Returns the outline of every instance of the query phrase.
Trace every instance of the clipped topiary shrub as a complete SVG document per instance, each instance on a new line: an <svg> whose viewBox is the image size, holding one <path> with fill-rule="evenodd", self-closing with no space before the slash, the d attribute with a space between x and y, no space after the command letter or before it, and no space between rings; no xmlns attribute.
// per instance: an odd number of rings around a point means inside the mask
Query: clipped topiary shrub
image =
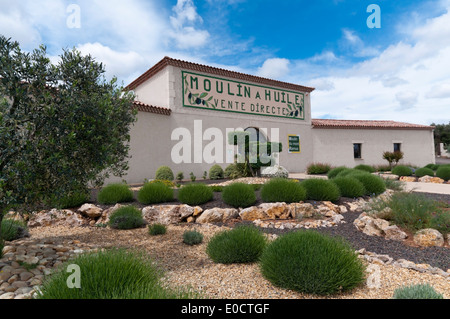
<svg viewBox="0 0 450 319"><path fill-rule="evenodd" d="M140 210L134 206L123 206L116 210L110 215L109 224L110 227L116 229L131 229L138 228L144 225L144 221L141 210Z"/></svg>
<svg viewBox="0 0 450 319"><path fill-rule="evenodd" d="M221 166L217 165L214 165L210 168L209 173L209 178L212 180L216 180L225 178L224 177L224 172Z"/></svg>
<svg viewBox="0 0 450 319"><path fill-rule="evenodd" d="M307 173L310 174L325 174L329 172L331 167L329 164L321 163L313 163L307 166Z"/></svg>
<svg viewBox="0 0 450 319"><path fill-rule="evenodd" d="M415 171L415 176L419 178L425 176L429 176L434 177L434 171L432 169L424 167L425 168L419 168L416 170Z"/></svg>
<svg viewBox="0 0 450 319"><path fill-rule="evenodd" d="M321 179L306 179L299 184L304 187L306 191L306 195L307 199L321 201L336 201L340 198L340 194L339 189L336 184L329 180Z"/></svg>
<svg viewBox="0 0 450 319"><path fill-rule="evenodd" d="M260 267L262 275L273 284L278 287L294 290L300 292L319 295L329 295L349 291L365 282L365 268L354 251L347 242L324 235L314 231L298 231L288 233L278 238L267 246L260 258Z"/></svg>
<svg viewBox="0 0 450 319"><path fill-rule="evenodd" d="M209 241L206 251L208 255L214 262L223 264L238 263L250 263L258 261L258 260L267 244L267 240L263 233L254 226L241 225L231 230L223 231L216 234Z"/></svg>
<svg viewBox="0 0 450 319"><path fill-rule="evenodd" d="M182 187L178 192L178 200L184 204L193 205L200 205L205 203L213 199L214 194L213 190L205 184L189 184Z"/></svg>
<svg viewBox="0 0 450 319"><path fill-rule="evenodd" d="M233 183L223 188L222 193L222 198L225 203L232 206L236 208L245 208L250 206L256 202L256 197L255 192L252 186L247 184L241 183Z"/></svg>
<svg viewBox="0 0 450 319"><path fill-rule="evenodd" d="M185 231L183 234L183 242L188 245L193 246L191 245L196 245L202 243L203 239L203 235L199 232L194 230L190 231Z"/></svg>
<svg viewBox="0 0 450 319"><path fill-rule="evenodd" d="M450 180L450 167L448 166L441 166L437 169L436 174L436 176L446 181Z"/></svg>
<svg viewBox="0 0 450 319"><path fill-rule="evenodd" d="M428 164L424 167L426 168L433 169L431 170L436 171L439 167L439 165L438 164L434 164L430 163L431 164Z"/></svg>
<svg viewBox="0 0 450 319"><path fill-rule="evenodd" d="M171 202L174 198L174 192L172 188L168 186L161 182L154 183L147 183L142 186L138 193L137 198L139 202L146 205L167 202Z"/></svg>
<svg viewBox="0 0 450 319"><path fill-rule="evenodd" d="M398 288L394 292L393 299L443 299L443 295L435 291L435 290L431 285L427 284L419 284Z"/></svg>
<svg viewBox="0 0 450 319"><path fill-rule="evenodd" d="M157 223L152 224L148 225L148 231L149 235L154 236L158 235L162 235L166 233L167 232L167 228L165 225Z"/></svg>
<svg viewBox="0 0 450 319"><path fill-rule="evenodd" d="M341 172L345 170L346 170L350 169L344 166L339 166L341 167L337 167L330 170L327 175L328 179L330 179L334 178Z"/></svg>
<svg viewBox="0 0 450 319"><path fill-rule="evenodd" d="M174 180L174 176L173 172L171 168L167 166L162 166L158 168L156 172L155 179L160 180L165 180L172 181Z"/></svg>
<svg viewBox="0 0 450 319"><path fill-rule="evenodd" d="M386 183L381 177L377 176L367 173L363 174L350 174L349 176L354 178L361 182L363 184L366 191L365 194L368 195L377 195L382 193L387 190L386 189Z"/></svg>
<svg viewBox="0 0 450 319"><path fill-rule="evenodd" d="M133 193L127 185L123 183L114 183L106 186L102 188L98 194L97 199L99 203L108 205L113 204L133 201Z"/></svg>
<svg viewBox="0 0 450 319"><path fill-rule="evenodd" d="M284 202L289 203L298 202L302 201L306 199L306 191L303 186L299 183L294 181L282 178L274 178L265 183L262 188L261 193L261 197L264 202Z"/></svg>
<svg viewBox="0 0 450 319"><path fill-rule="evenodd" d="M356 166L355 165L354 169L361 170L369 173L373 173L377 170L373 167L368 165L361 164Z"/></svg>
<svg viewBox="0 0 450 319"><path fill-rule="evenodd" d="M339 177L332 179L332 182L336 184L338 186L341 196L345 197L354 198L360 197L365 195L366 191L364 186L360 181L353 177L349 176L345 177Z"/></svg>
<svg viewBox="0 0 450 319"><path fill-rule="evenodd" d="M410 176L413 174L413 170L410 167L402 165L398 165L392 169L392 174L394 174L400 176Z"/></svg>
<svg viewBox="0 0 450 319"><path fill-rule="evenodd" d="M197 295L185 289L169 290L162 282L163 273L144 252L130 251L123 249L111 249L82 254L69 261L50 276L45 278L44 282L37 294L37 299L160 299L193 298ZM79 267L81 273L80 288L69 287L68 282L72 273L66 271L71 264Z"/></svg>

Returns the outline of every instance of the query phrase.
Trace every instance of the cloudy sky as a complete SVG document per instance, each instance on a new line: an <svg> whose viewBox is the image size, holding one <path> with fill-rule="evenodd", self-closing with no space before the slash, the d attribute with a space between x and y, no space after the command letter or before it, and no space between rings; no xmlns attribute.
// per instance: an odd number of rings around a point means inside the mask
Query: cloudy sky
<svg viewBox="0 0 450 319"><path fill-rule="evenodd" d="M394 120L421 124L450 123L450 0L417 1L413 0L207 0L38 0L0 0L0 33L19 41L23 50L31 50L42 44L46 45L48 54L56 61L63 48L77 48L85 54L90 54L105 64L108 77L117 76L125 86L165 56L181 59L317 88L311 95L313 118ZM376 12L367 9L373 3L380 8L380 28L369 28L368 22L376 22L371 15Z"/></svg>

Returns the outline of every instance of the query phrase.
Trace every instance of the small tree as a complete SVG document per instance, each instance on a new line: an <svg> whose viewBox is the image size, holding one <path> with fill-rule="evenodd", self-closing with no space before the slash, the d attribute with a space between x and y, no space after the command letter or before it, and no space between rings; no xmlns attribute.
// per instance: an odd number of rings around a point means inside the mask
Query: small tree
<svg viewBox="0 0 450 319"><path fill-rule="evenodd" d="M247 175L254 176L258 175L261 167L271 166L274 163L275 159L273 155L282 151L282 144L277 142L272 142L262 143L250 141L250 133L243 131L235 131L233 132L229 132L228 139L228 144L238 146L237 163L245 166L244 171L249 174Z"/></svg>
<svg viewBox="0 0 450 319"><path fill-rule="evenodd" d="M387 160L391 170L393 166L397 165L397 164L403 157L403 152L399 151L391 152L387 151L383 153L383 159Z"/></svg>
<svg viewBox="0 0 450 319"><path fill-rule="evenodd" d="M47 55L44 45L30 53L23 52L18 44L0 35L0 223L6 211L12 208L18 211L33 211L53 199L63 197L87 189L89 184L101 185L110 174L122 176L128 168L129 133L130 125L136 120L136 112L132 110L133 93L124 92L115 79L108 81L104 78L105 68L90 56L83 56L76 50L64 51L58 64L53 65Z"/></svg>

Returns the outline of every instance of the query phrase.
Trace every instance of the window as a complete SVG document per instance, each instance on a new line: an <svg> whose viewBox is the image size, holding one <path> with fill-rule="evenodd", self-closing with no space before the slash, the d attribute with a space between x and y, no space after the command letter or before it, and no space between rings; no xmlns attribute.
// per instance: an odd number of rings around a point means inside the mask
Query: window
<svg viewBox="0 0 450 319"><path fill-rule="evenodd" d="M401 143L395 143L393 144L394 148L394 152L400 152L401 150Z"/></svg>
<svg viewBox="0 0 450 319"><path fill-rule="evenodd" d="M354 158L357 159L361 159L361 154L362 144L360 143L355 143L353 144L354 152Z"/></svg>

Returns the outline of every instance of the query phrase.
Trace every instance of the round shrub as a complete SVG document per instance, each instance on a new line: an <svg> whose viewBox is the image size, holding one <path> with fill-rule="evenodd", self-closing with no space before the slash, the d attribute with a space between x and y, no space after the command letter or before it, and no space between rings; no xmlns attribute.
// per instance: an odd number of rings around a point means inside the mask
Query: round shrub
<svg viewBox="0 0 450 319"><path fill-rule="evenodd" d="M192 231L185 231L183 234L183 242L188 245L193 246L191 245L196 245L202 243L203 239L203 235L199 232L194 230Z"/></svg>
<svg viewBox="0 0 450 319"><path fill-rule="evenodd" d="M348 291L365 282L365 271L364 266L348 243L313 231L299 231L289 233L280 237L267 246L260 259L260 267L263 276L276 286L301 292L319 295L328 295Z"/></svg>
<svg viewBox="0 0 450 319"><path fill-rule="evenodd" d="M331 179L335 177L341 172L345 170L348 170L348 168L344 166L339 166L341 167L337 167L330 170L327 175L329 179Z"/></svg>
<svg viewBox="0 0 450 319"><path fill-rule="evenodd" d="M161 182L157 182L155 183L147 183L142 186L138 193L137 198L140 203L145 204L153 204L167 202L174 200L174 192L172 188L168 186Z"/></svg>
<svg viewBox="0 0 450 319"><path fill-rule="evenodd" d="M223 231L216 234L209 241L206 251L208 255L214 262L223 264L238 263L250 263L258 261L265 247L267 242L266 238L260 230L253 226L241 225L231 230Z"/></svg>
<svg viewBox="0 0 450 319"><path fill-rule="evenodd" d="M374 167L368 165L360 164L353 168L355 169L364 171L370 173L374 173L376 171Z"/></svg>
<svg viewBox="0 0 450 319"><path fill-rule="evenodd" d="M165 180L172 181L174 180L174 176L173 172L171 168L167 166L162 166L157 169L155 179L160 180Z"/></svg>
<svg viewBox="0 0 450 319"><path fill-rule="evenodd" d="M340 194L339 189L336 184L329 180L321 179L306 179L299 184L304 187L306 191L306 195L307 199L321 201L336 201L340 198Z"/></svg>
<svg viewBox="0 0 450 319"><path fill-rule="evenodd" d="M436 176L446 181L450 180L450 167L448 166L441 166L437 169L436 174Z"/></svg>
<svg viewBox="0 0 450 319"><path fill-rule="evenodd" d="M8 219L3 219L1 222L1 232L2 236L1 236L0 240L11 241L27 236L28 232L26 222L24 222L12 219L6 218Z"/></svg>
<svg viewBox="0 0 450 319"><path fill-rule="evenodd" d="M247 184L241 183L233 183L223 188L222 193L222 198L225 203L232 206L236 208L245 208L250 206L256 202L256 197L255 192L252 186Z"/></svg>
<svg viewBox="0 0 450 319"><path fill-rule="evenodd" d="M329 172L330 170L330 166L329 164L321 163L313 163L307 166L307 173L310 174L325 174Z"/></svg>
<svg viewBox="0 0 450 319"><path fill-rule="evenodd" d="M167 232L167 228L165 225L157 223L153 224L148 225L148 231L149 235L154 236L158 235L162 235L166 233Z"/></svg>
<svg viewBox="0 0 450 319"><path fill-rule="evenodd" d="M221 166L217 165L214 165L210 168L209 173L209 178L212 180L223 179L224 177L224 172Z"/></svg>
<svg viewBox="0 0 450 319"><path fill-rule="evenodd" d="M427 284L417 284L396 289L394 292L393 299L443 299L443 295L435 291L431 285Z"/></svg>
<svg viewBox="0 0 450 319"><path fill-rule="evenodd" d="M438 164L434 164L430 163L431 164L428 164L424 167L426 168L433 169L431 170L436 171L439 167L439 165Z"/></svg>
<svg viewBox="0 0 450 319"><path fill-rule="evenodd" d="M191 294L184 291L173 291L165 288L161 280L163 273L145 253L134 251L128 251L124 249L111 249L99 251L94 253L87 253L79 255L65 264L50 276L46 278L37 295L37 299L152 299L161 299L192 298ZM81 289L73 288L68 287L67 282L71 273L67 272L67 268L70 264L74 264L80 267L81 279L80 281Z"/></svg>
<svg viewBox="0 0 450 319"><path fill-rule="evenodd" d="M178 192L178 200L184 204L193 205L200 205L205 203L213 199L214 194L213 189L204 184L189 184L182 187Z"/></svg>
<svg viewBox="0 0 450 319"><path fill-rule="evenodd" d="M345 177L338 177L333 179L332 182L333 182L338 186L341 196L345 197L354 198L360 197L364 195L365 195L366 191L364 186L360 181L353 177L349 176Z"/></svg>
<svg viewBox="0 0 450 319"><path fill-rule="evenodd" d="M400 176L411 176L413 173L412 169L410 167L402 165L398 165L392 169L392 174L394 174Z"/></svg>
<svg viewBox="0 0 450 319"><path fill-rule="evenodd" d="M369 174L368 172L361 170L346 168L348 169L342 170L342 171L338 173L336 177L344 177L360 175L365 174L363 175Z"/></svg>
<svg viewBox="0 0 450 319"><path fill-rule="evenodd" d="M115 229L131 229L138 228L144 225L144 220L142 216L142 212L137 208L133 206L125 206L119 208L110 215L109 226Z"/></svg>
<svg viewBox="0 0 450 319"><path fill-rule="evenodd" d="M386 184L384 180L378 176L377 176L370 174L367 173L363 174L354 174L348 175L356 179L362 183L363 184L366 191L365 194L368 195L377 195L382 193L387 190L386 189Z"/></svg>
<svg viewBox="0 0 450 319"><path fill-rule="evenodd" d="M99 191L97 198L99 203L108 205L113 204L125 202L129 202L133 201L133 193L130 188L126 184L122 183L114 183L106 186Z"/></svg>
<svg viewBox="0 0 450 319"><path fill-rule="evenodd" d="M302 201L306 199L306 191L300 183L292 181L287 179L279 178L274 178L265 183L262 188L261 193L261 197L264 202L284 202L289 203Z"/></svg>
<svg viewBox="0 0 450 319"><path fill-rule="evenodd" d="M424 167L425 168L420 168L415 171L415 172L416 177L420 177L418 178L425 176L429 176L434 177L434 171L432 169Z"/></svg>

